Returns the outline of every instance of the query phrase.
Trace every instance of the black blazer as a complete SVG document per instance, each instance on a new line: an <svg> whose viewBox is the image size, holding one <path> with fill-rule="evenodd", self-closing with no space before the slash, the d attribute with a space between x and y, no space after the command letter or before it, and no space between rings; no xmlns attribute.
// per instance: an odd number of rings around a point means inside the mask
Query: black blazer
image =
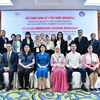
<svg viewBox="0 0 100 100"><path fill-rule="evenodd" d="M18 59L17 61L18 58L17 53L16 53L12 51L11 56L10 62L11 66L8 66L7 53L7 52L3 54L2 58L2 62L1 67L9 67L11 69L15 69L16 71L17 67L17 63Z"/></svg>
<svg viewBox="0 0 100 100"><path fill-rule="evenodd" d="M13 44L13 40L10 40L9 43L12 44Z"/></svg>
<svg viewBox="0 0 100 100"><path fill-rule="evenodd" d="M0 53L2 54L6 52L7 52L6 48L4 48L5 41L4 40L1 35L0 40ZM8 40L9 42L8 38L5 37L8 43Z"/></svg>
<svg viewBox="0 0 100 100"><path fill-rule="evenodd" d="M68 53L72 50L68 50L68 41L65 41L65 52ZM74 43L74 42L73 39L69 45L70 46L72 46L70 45Z"/></svg>
<svg viewBox="0 0 100 100"><path fill-rule="evenodd" d="M99 55L100 49L100 44L99 40L96 40L95 38L93 45L92 44L93 48L93 53L97 53L95 54ZM91 41L90 39L89 44L91 44L92 39Z"/></svg>
<svg viewBox="0 0 100 100"><path fill-rule="evenodd" d="M61 54L62 52L65 56L66 55L65 50L65 40L63 39L62 38L60 47L61 49Z"/></svg>
<svg viewBox="0 0 100 100"><path fill-rule="evenodd" d="M77 50L75 50L81 54L85 54L87 52L88 44L89 46L87 37L82 36L80 43L79 41L79 37L76 37L74 40L75 43L77 47Z"/></svg>
<svg viewBox="0 0 100 100"><path fill-rule="evenodd" d="M34 52L34 45L33 40L30 40L30 45L29 43L31 51L32 52ZM27 39L23 39L22 44L22 49L24 49L24 47L27 43Z"/></svg>

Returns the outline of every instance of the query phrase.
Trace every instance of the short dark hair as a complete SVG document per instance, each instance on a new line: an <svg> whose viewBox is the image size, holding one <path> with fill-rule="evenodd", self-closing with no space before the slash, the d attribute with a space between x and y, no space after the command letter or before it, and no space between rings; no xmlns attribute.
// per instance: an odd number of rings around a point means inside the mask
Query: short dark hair
<svg viewBox="0 0 100 100"><path fill-rule="evenodd" d="M41 46L40 44L39 50L42 46L44 46L46 50L46 47L43 43Z"/></svg>
<svg viewBox="0 0 100 100"><path fill-rule="evenodd" d="M83 31L82 29L79 29L78 32L80 31L84 32Z"/></svg>
<svg viewBox="0 0 100 100"><path fill-rule="evenodd" d="M4 30L0 30L3 31L5 33L7 31Z"/></svg>
<svg viewBox="0 0 100 100"><path fill-rule="evenodd" d="M47 35L44 37L49 37L49 35Z"/></svg>
<svg viewBox="0 0 100 100"><path fill-rule="evenodd" d="M6 45L10 44L12 47L12 44L9 40L9 43L8 41Z"/></svg>
<svg viewBox="0 0 100 100"><path fill-rule="evenodd" d="M95 35L96 37L96 34L95 33L91 33L91 35L89 36Z"/></svg>
<svg viewBox="0 0 100 100"><path fill-rule="evenodd" d="M71 46L75 44L76 45L74 42L71 44Z"/></svg>
<svg viewBox="0 0 100 100"><path fill-rule="evenodd" d="M21 35L19 34L15 35L18 36L21 38Z"/></svg>
<svg viewBox="0 0 100 100"><path fill-rule="evenodd" d="M89 48L91 45L92 49L93 47L90 43L87 48Z"/></svg>
<svg viewBox="0 0 100 100"><path fill-rule="evenodd" d="M11 39L13 35L16 39L16 35L15 34L11 34Z"/></svg>

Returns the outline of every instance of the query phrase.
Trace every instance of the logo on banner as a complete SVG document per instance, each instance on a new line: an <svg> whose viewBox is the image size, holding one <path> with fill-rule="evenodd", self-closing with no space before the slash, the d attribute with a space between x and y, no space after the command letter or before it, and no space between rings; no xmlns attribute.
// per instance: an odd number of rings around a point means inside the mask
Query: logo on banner
<svg viewBox="0 0 100 100"><path fill-rule="evenodd" d="M21 14L21 12L15 12L14 15L16 16L20 16Z"/></svg>
<svg viewBox="0 0 100 100"><path fill-rule="evenodd" d="M81 11L80 13L79 11L79 16L84 17L85 16L85 12Z"/></svg>

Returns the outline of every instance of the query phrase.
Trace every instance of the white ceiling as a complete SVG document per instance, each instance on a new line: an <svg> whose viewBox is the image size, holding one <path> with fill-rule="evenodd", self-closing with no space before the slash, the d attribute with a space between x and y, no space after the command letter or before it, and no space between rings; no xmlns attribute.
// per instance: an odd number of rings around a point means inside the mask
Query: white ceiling
<svg viewBox="0 0 100 100"><path fill-rule="evenodd" d="M43 9L74 9L72 10L76 9L85 10L83 9L92 10L99 10L100 8L100 6L86 6L82 5L84 4L86 0L10 0L12 1L14 5L12 6L0 6L0 10L33 10L40 9L38 10Z"/></svg>

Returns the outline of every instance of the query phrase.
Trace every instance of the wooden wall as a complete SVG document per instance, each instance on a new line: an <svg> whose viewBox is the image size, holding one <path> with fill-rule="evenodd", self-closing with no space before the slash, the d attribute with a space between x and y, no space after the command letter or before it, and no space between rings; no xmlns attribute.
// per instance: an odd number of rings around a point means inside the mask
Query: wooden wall
<svg viewBox="0 0 100 100"><path fill-rule="evenodd" d="M98 13L98 37L100 40L100 13Z"/></svg>

